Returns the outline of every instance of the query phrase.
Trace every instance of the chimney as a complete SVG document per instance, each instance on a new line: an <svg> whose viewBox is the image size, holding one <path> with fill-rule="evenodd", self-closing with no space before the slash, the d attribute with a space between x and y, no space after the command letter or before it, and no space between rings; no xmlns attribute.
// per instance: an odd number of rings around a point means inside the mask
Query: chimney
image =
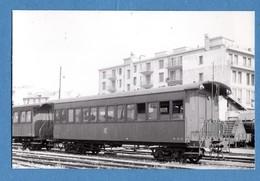
<svg viewBox="0 0 260 181"><path fill-rule="evenodd" d="M210 40L208 34L205 34L204 37L205 51L211 50L210 49Z"/></svg>

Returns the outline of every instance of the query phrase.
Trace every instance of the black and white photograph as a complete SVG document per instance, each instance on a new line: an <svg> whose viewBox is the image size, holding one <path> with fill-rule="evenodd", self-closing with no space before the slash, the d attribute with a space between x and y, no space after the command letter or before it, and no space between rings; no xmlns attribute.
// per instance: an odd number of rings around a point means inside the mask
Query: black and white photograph
<svg viewBox="0 0 260 181"><path fill-rule="evenodd" d="M12 118L11 123L12 169L146 169L239 170L255 170L255 11L110 11L30 10L12 10Z"/></svg>

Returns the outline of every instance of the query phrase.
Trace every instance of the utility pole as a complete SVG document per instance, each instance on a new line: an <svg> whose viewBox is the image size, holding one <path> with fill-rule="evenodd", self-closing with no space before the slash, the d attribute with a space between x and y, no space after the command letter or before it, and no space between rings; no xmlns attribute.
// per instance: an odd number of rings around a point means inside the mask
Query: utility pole
<svg viewBox="0 0 260 181"><path fill-rule="evenodd" d="M213 84L214 80L214 61L213 61L212 76L212 81L211 96L211 119L213 122L213 107L214 101L213 103L214 96L213 92L214 86L214 82Z"/></svg>
<svg viewBox="0 0 260 181"><path fill-rule="evenodd" d="M59 83L59 100L61 97L61 79L62 71L62 67L60 65L60 70Z"/></svg>

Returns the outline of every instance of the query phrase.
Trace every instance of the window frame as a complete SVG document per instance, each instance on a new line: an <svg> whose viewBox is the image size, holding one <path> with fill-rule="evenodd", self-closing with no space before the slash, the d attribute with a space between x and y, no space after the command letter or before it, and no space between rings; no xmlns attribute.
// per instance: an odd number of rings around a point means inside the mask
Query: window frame
<svg viewBox="0 0 260 181"><path fill-rule="evenodd" d="M74 108L70 108L69 110L68 108L67 115L67 123L70 123L68 124L73 123L74 123L74 114L75 116L74 112ZM70 114L72 113L72 118ZM70 119L71 117L72 119L73 120Z"/></svg>
<svg viewBox="0 0 260 181"><path fill-rule="evenodd" d="M155 101L157 102L148 102L147 105L147 121L155 121L159 120L159 102ZM149 105L151 104L155 104L156 106L156 110L157 108L156 113L156 118L154 119L149 119L149 112L150 114L149 109Z"/></svg>
<svg viewBox="0 0 260 181"><path fill-rule="evenodd" d="M21 112L17 111L15 111L13 112L12 123L15 124L16 124L20 122L19 119L19 113ZM15 123L14 120L14 118L16 118L18 119L15 119L16 121ZM15 117L16 112L17 114Z"/></svg>
<svg viewBox="0 0 260 181"><path fill-rule="evenodd" d="M115 120L115 114L116 110L115 112L115 106L113 105L107 105L106 108L107 112L106 110L107 120L107 122L115 122L116 118ZM109 113L108 115L109 111L109 107L113 108L113 118L111 119L109 119Z"/></svg>
<svg viewBox="0 0 260 181"><path fill-rule="evenodd" d="M135 121L136 119L136 104L132 103L128 103L128 105L127 103L125 107L126 107L125 117L126 121L131 122ZM133 107L134 115L133 119L129 119L128 114L128 106L132 106L131 105L135 106Z"/></svg>
<svg viewBox="0 0 260 181"><path fill-rule="evenodd" d="M126 118L126 105L124 104L120 104L116 105L116 120L115 118L116 122L125 122ZM120 106L124 107L120 110L123 110L123 118L121 119L118 118L118 107Z"/></svg>
<svg viewBox="0 0 260 181"><path fill-rule="evenodd" d="M98 115L97 118L98 116L97 122L107 122L107 113L106 108L107 110L106 106L98 106L98 112L97 110ZM104 108L104 115L104 119L101 120L100 117L103 116L103 115L100 115L101 112L100 111L101 109L99 108Z"/></svg>
<svg viewBox="0 0 260 181"><path fill-rule="evenodd" d="M75 108L74 111L74 123L77 123L75 124L79 123L78 124L84 122L83 121L83 109L81 108ZM80 114L81 115L77 116L76 112L77 114L77 110L80 110ZM79 121L77 121L77 119L75 118L79 117Z"/></svg>
<svg viewBox="0 0 260 181"><path fill-rule="evenodd" d="M21 111L21 113L20 114L22 114L20 115L20 123L26 123L26 111ZM23 117L23 114L24 114L24 117ZM23 119L23 118L25 118Z"/></svg>
<svg viewBox="0 0 260 181"><path fill-rule="evenodd" d="M26 111L25 119L25 123L31 123L32 121L32 111ZM30 117L29 122L27 119L28 113L30 113Z"/></svg>
<svg viewBox="0 0 260 181"><path fill-rule="evenodd" d="M136 121L139 122L143 122L147 120L147 103L145 102L139 102L141 103L137 103L136 106ZM144 110L146 112L142 113L138 113L138 105L140 104L144 104L145 107ZM144 114L144 119L143 120L139 120L138 114Z"/></svg>

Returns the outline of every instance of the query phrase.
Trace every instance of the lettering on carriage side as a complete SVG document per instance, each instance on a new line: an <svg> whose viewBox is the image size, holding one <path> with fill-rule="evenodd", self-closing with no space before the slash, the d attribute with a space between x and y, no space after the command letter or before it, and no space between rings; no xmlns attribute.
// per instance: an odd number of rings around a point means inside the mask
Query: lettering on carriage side
<svg viewBox="0 0 260 181"><path fill-rule="evenodd" d="M108 129L106 128L104 128L104 133L107 134Z"/></svg>

